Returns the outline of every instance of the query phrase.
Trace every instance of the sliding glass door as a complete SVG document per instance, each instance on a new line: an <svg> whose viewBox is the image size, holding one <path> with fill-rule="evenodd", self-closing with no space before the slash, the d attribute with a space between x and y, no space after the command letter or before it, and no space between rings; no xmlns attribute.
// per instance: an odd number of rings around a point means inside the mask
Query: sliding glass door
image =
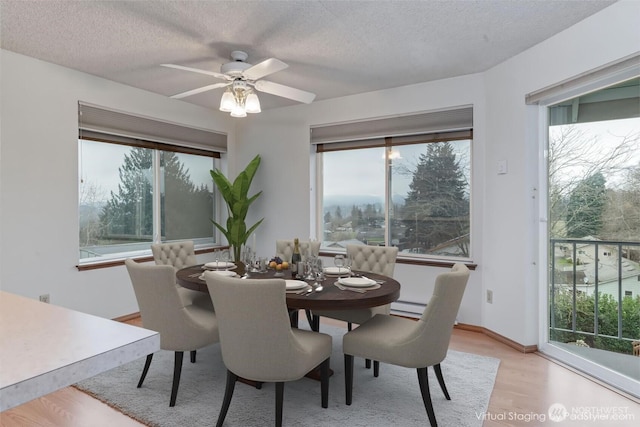
<svg viewBox="0 0 640 427"><path fill-rule="evenodd" d="M548 311L548 341L544 351L603 380L635 394L640 392L640 247L640 79L634 78L547 107L548 138L547 145L547 237L548 277L546 290Z"/></svg>

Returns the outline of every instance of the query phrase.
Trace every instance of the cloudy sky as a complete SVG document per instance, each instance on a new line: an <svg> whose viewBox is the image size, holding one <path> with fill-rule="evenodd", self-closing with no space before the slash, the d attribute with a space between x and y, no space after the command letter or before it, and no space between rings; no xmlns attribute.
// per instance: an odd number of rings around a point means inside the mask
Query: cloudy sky
<svg viewBox="0 0 640 427"><path fill-rule="evenodd" d="M384 198L384 148L356 150L351 152L343 151L325 153L323 158L324 176L324 197L349 196L357 195ZM97 185L106 198L110 191L116 191L119 181L118 169L123 163L124 155L130 151L129 147L113 144L106 144L86 141L79 144L80 169L78 174L85 184ZM598 143L602 148L599 153L616 143L621 135L640 135L640 118L582 124L578 126L587 134L596 135ZM394 172L392 178L394 195L404 196L407 192L412 178L411 172L415 167L419 155L426 151L424 145L412 146L397 146L399 157L393 160ZM213 166L212 159L179 154L190 174L193 182L197 185L204 183L212 190L213 184L209 171ZM640 141L636 140L637 149L634 156L627 161L630 166L640 164ZM607 176L608 183L621 182L623 176ZM464 148L457 153L465 152ZM396 173L404 170L406 173ZM555 131L550 129L551 135Z"/></svg>

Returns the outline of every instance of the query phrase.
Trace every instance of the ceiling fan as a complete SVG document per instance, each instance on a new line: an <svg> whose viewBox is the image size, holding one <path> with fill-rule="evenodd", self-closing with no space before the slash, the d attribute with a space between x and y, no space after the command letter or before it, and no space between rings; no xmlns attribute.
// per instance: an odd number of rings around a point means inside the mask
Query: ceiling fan
<svg viewBox="0 0 640 427"><path fill-rule="evenodd" d="M221 100L220 110L229 112L236 117L245 117L247 112L251 113L260 112L259 100L253 90L278 96L304 103L310 103L315 99L315 94L277 83L261 79L264 77L282 70L288 67L286 63L274 58L267 59L255 65L247 63L248 54L242 51L234 51L230 54L233 61L222 65L219 72L210 71L172 64L161 64L161 66L203 74L224 80L224 82L216 83L174 95L170 98L179 99L215 89L224 87L228 88Z"/></svg>

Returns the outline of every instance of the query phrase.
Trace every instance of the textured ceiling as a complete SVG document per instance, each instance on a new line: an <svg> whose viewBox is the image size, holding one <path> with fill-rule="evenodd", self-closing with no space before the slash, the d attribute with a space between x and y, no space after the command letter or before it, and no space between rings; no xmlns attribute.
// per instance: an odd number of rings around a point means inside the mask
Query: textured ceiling
<svg viewBox="0 0 640 427"><path fill-rule="evenodd" d="M484 71L563 30L610 5L614 1L541 0L303 1L10 1L0 0L0 39L2 48L167 96L221 81L213 77L161 67L161 63L170 63L219 72L220 65L230 61L231 50L245 50L249 55L248 62L255 64L272 56L288 64L289 68L271 75L266 79L317 94L316 101ZM182 99L209 108L217 108L223 88ZM295 105L293 101L267 94L259 94L263 108Z"/></svg>

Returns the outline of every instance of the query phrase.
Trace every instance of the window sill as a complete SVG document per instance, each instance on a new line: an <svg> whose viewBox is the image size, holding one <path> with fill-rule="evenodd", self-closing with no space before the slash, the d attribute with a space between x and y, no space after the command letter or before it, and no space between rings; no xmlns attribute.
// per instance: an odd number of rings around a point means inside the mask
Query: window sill
<svg viewBox="0 0 640 427"><path fill-rule="evenodd" d="M465 264L469 270L476 270L477 266L478 265L468 260L458 260L446 259L448 260L430 258L404 257L399 255L396 260L396 264L400 264L415 265L435 267L449 268L453 267L454 264L459 263ZM341 252L320 251L319 256L332 257Z"/></svg>
<svg viewBox="0 0 640 427"><path fill-rule="evenodd" d="M116 259L102 262L88 263L75 266L79 271L83 271L122 266L126 257L121 259ZM196 255L207 253L211 253L217 250L224 249L228 249L230 246L217 246L213 247L200 249L195 250ZM153 256L149 255L147 256L131 257L138 262L149 262L154 260Z"/></svg>

